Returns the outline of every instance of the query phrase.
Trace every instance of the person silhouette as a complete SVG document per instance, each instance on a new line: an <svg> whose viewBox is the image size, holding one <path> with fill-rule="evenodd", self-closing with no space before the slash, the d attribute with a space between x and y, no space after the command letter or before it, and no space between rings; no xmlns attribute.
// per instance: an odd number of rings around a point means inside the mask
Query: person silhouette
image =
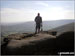
<svg viewBox="0 0 75 56"><path fill-rule="evenodd" d="M40 28L43 28L42 27L42 16L41 18L40 14L39 12L35 18L36 27L35 34L40 32ZM41 29L41 30L42 30L43 29Z"/></svg>

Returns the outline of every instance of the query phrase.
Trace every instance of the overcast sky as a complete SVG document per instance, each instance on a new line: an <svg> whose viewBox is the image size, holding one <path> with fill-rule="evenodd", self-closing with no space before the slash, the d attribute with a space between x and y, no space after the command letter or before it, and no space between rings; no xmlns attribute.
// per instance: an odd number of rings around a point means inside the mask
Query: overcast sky
<svg viewBox="0 0 75 56"><path fill-rule="evenodd" d="M0 1L1 5L1 11L0 9L1 17L1 22L4 23L10 23L21 22L34 21L36 14L37 16L38 11L42 17L43 21L54 20L69 19L74 19L74 1Z"/></svg>

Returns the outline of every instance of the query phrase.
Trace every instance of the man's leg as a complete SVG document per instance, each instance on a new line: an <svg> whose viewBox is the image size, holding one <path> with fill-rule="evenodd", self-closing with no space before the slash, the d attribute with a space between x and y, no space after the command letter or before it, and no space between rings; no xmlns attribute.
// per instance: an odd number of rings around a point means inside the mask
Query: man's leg
<svg viewBox="0 0 75 56"><path fill-rule="evenodd" d="M37 32L37 26L36 24L35 35Z"/></svg>
<svg viewBox="0 0 75 56"><path fill-rule="evenodd" d="M40 28L38 28L38 33L40 33Z"/></svg>
<svg viewBox="0 0 75 56"><path fill-rule="evenodd" d="M38 33L40 33L40 25L39 23L38 29Z"/></svg>

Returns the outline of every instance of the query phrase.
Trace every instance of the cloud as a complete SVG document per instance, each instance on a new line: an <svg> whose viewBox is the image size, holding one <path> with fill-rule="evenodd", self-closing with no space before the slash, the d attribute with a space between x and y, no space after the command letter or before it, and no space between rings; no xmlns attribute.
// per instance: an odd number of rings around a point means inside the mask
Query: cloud
<svg viewBox="0 0 75 56"><path fill-rule="evenodd" d="M9 8L2 8L1 11L1 22L6 23L21 22L32 21L33 20L35 15L33 14L35 14L35 10L31 9L22 9L24 8L19 9Z"/></svg>
<svg viewBox="0 0 75 56"><path fill-rule="evenodd" d="M55 20L68 19L74 19L74 11L72 10L66 9L62 7L50 7L52 8L48 8L46 9L41 11L42 13L43 20Z"/></svg>
<svg viewBox="0 0 75 56"><path fill-rule="evenodd" d="M74 15L75 17L74 13L75 13L73 10L65 10L65 15L64 13L65 17L65 18L70 19L74 19Z"/></svg>
<svg viewBox="0 0 75 56"><path fill-rule="evenodd" d="M74 19L74 11L73 10L65 9L61 7L53 7L49 8L48 6L48 8L41 10L37 10L25 8L18 8L20 9L16 8L18 9L12 8L1 8L1 13L0 11L1 15L1 22L4 23L8 23L21 22L34 21L35 17L39 11L43 19L43 21L48 20L54 20L67 19Z"/></svg>
<svg viewBox="0 0 75 56"><path fill-rule="evenodd" d="M48 7L48 4L44 2L38 2L35 4L43 6Z"/></svg>

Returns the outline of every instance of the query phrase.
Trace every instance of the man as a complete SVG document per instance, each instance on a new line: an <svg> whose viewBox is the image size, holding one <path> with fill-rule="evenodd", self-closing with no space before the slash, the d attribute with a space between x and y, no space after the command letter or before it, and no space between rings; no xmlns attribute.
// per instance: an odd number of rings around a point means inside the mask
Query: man
<svg viewBox="0 0 75 56"><path fill-rule="evenodd" d="M41 18L40 13L37 13L39 14L35 17L36 27L35 33L39 33L40 31L40 26L42 29L42 16Z"/></svg>

